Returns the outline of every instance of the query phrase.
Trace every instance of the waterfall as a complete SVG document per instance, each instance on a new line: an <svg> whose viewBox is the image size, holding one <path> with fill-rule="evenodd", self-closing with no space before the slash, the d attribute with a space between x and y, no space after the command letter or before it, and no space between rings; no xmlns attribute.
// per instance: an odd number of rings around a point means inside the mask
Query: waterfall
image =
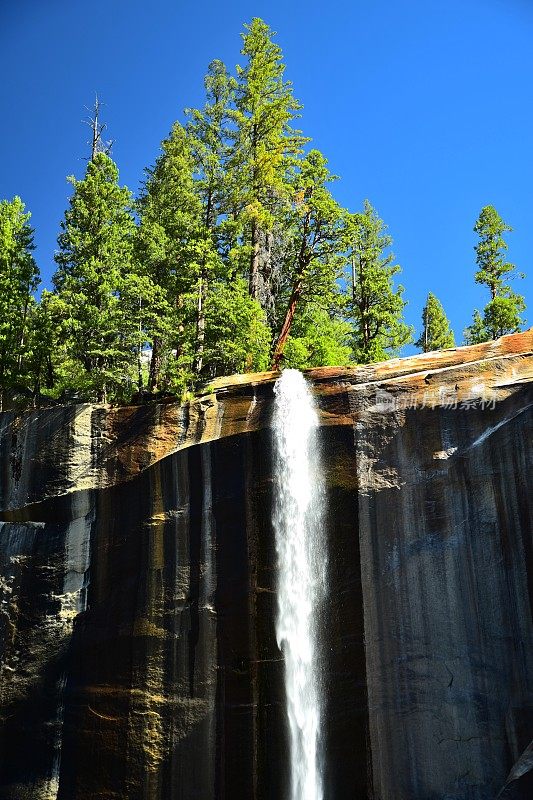
<svg viewBox="0 0 533 800"><path fill-rule="evenodd" d="M320 737L322 691L318 659L319 616L325 588L325 551L323 516L324 504L317 435L319 422L312 395L302 374L296 370L284 370L275 385L274 426L274 456L275 492L273 517L278 565L276 638L284 657L286 698L290 735L290 800L323 800Z"/></svg>

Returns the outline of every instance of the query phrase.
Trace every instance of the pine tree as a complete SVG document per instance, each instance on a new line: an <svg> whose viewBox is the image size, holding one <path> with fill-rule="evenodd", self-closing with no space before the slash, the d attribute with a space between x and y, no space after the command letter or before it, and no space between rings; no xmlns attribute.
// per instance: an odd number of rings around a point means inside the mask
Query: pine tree
<svg viewBox="0 0 533 800"><path fill-rule="evenodd" d="M56 389L58 381L57 371L53 363L61 364L63 354L60 350L61 313L58 319L54 313L54 306L58 298L51 292L44 290L38 303L34 303L30 306L28 348L27 361L28 387L37 405L43 398L56 396ZM64 309L59 303L59 310Z"/></svg>
<svg viewBox="0 0 533 800"><path fill-rule="evenodd" d="M287 181L288 169L306 141L291 125L298 116L301 106L293 95L291 83L284 78L285 67L280 47L272 41L274 34L266 23L255 17L243 35L242 55L246 58L245 67L237 66L238 80L236 102L234 146L228 166L233 178L233 203L234 213L244 233L244 242L249 251L249 285L252 298L259 300L268 313L272 313L273 299L271 286L273 238L276 220L276 211L284 202L290 192Z"/></svg>
<svg viewBox="0 0 533 800"><path fill-rule="evenodd" d="M468 326L464 331L464 340L465 344L469 345L482 343L490 340L491 338L490 334L485 328L483 316L477 308L474 312L472 325Z"/></svg>
<svg viewBox="0 0 533 800"><path fill-rule="evenodd" d="M313 149L299 165L292 180L293 199L284 218L287 244L285 260L285 274L289 289L285 313L273 352L273 369L278 369L298 306L313 303L326 307L331 304L338 291L337 283L342 267L343 211L333 198L327 185L336 178L328 170L327 161L319 151Z"/></svg>
<svg viewBox="0 0 533 800"><path fill-rule="evenodd" d="M423 329L420 337L416 343L416 346L421 348L423 352L427 352L455 347L455 343L453 331L451 330L449 321L439 300L430 292L423 310L422 315Z"/></svg>
<svg viewBox="0 0 533 800"><path fill-rule="evenodd" d="M508 246L503 235L513 229L502 220L495 208L489 205L484 207L481 211L479 217L474 226L474 231L479 235L479 241L475 246L477 269L475 276L476 283L487 285L490 291L491 299L495 298L504 287L503 277L515 271L515 266L505 260L505 256Z"/></svg>
<svg viewBox="0 0 533 800"><path fill-rule="evenodd" d="M515 266L507 261L505 255L508 247L503 234L513 231L511 227L503 221L493 206L485 206L481 211L473 230L478 234L479 240L475 247L478 270L475 274L475 281L488 287L490 294L490 300L484 310L483 315L476 311L472 325L465 330L465 339L467 343L477 343L490 340L509 333L517 332L523 324L522 314L525 309L524 297L512 291L509 280L514 277L524 277L521 273L517 274Z"/></svg>
<svg viewBox="0 0 533 800"><path fill-rule="evenodd" d="M141 218L137 241L136 258L140 271L159 289L166 304L166 310L158 330L148 337L153 342L148 387L151 392L159 388L184 389L192 378L192 364L194 347L195 297L202 267L217 257L202 220L202 207L193 179L195 165L189 138L185 129L179 123L175 123L168 137L161 143L162 152L153 168L147 170L148 175L139 204Z"/></svg>
<svg viewBox="0 0 533 800"><path fill-rule="evenodd" d="M132 369L138 349L138 317L125 301L131 290L132 259L135 225L131 211L132 198L128 189L118 185L118 170L111 158L103 153L99 153L89 162L83 179L68 178L74 189L61 227L62 231L58 238L59 250L55 257L58 267L53 279L55 289L54 314L61 333L60 340L62 382L76 390L79 397L102 400L118 398L130 390L135 378Z"/></svg>
<svg viewBox="0 0 533 800"><path fill-rule="evenodd" d="M394 264L394 255L389 250L393 240L386 232L386 227L369 202L365 201L363 212L347 216L346 228L347 250L351 271L348 280L351 295L347 302L348 315L354 324L353 343L354 358L360 363L380 361L397 354L401 347L412 341L413 329L403 321L403 311L406 303L403 299L403 286L394 287L393 279L401 270L400 266Z"/></svg>
<svg viewBox="0 0 533 800"><path fill-rule="evenodd" d="M230 77L224 64L217 60L210 64L204 82L206 93L206 102L203 109L189 109L187 129L191 151L194 160L195 186L202 208L201 215L206 245L201 262L197 291L196 314L196 332L193 369L195 374L200 374L203 366L206 331L206 305L211 283L224 272L222 259L217 256L221 252L227 252L235 242L234 227L229 220L227 159L229 154L229 134L235 90L235 80Z"/></svg>
<svg viewBox="0 0 533 800"><path fill-rule="evenodd" d="M465 344L476 344L496 339L506 334L518 332L523 324L522 312L526 309L523 297L512 292L508 289L506 296L497 296L486 305L482 315L477 309L473 316L473 323L464 330Z"/></svg>
<svg viewBox="0 0 533 800"><path fill-rule="evenodd" d="M495 339L507 334L519 332L523 324L522 313L525 309L525 304L524 297L513 292L508 288L488 303L484 310L483 321L484 327L489 334L491 339Z"/></svg>
<svg viewBox="0 0 533 800"><path fill-rule="evenodd" d="M17 389L23 388L27 380L28 337L30 328L30 316L34 301L33 294L39 284L39 273L32 252L34 248L33 238L34 232L29 224L30 214L25 212L25 206L19 197L15 197L12 201L4 200L0 202L0 411L5 393Z"/></svg>

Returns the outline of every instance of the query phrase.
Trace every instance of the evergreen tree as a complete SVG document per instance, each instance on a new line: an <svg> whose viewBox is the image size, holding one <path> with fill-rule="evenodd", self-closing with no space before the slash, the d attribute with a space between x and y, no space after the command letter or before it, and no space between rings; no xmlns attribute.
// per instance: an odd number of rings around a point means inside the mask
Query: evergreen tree
<svg viewBox="0 0 533 800"><path fill-rule="evenodd" d="M212 61L205 79L206 101L202 108L188 110L186 126L176 123L162 145L160 156L149 170L136 209L140 223L136 225L130 192L118 183L118 172L104 140L98 99L90 122L92 133L91 157L83 180L69 179L74 187L60 232L53 292L44 292L39 305L32 298L39 278L32 254L32 231L20 200L0 204L0 385L4 391L29 390L38 398L44 396L120 401L129 400L137 390L182 392L200 381L228 372L264 369L270 364L304 367L347 363L352 357L363 363L387 358L411 340L412 331L403 320L403 288L393 282L398 271L385 225L367 201L362 213L350 215L332 197L327 160L316 149L304 155L306 140L294 126L301 108L286 77L282 53L269 26L257 17L244 30L242 51L244 62L233 79L222 62ZM492 297L482 316L478 311L467 335L474 342L520 328L524 299L512 292L507 282L514 268L506 262L504 234L511 229L487 206L475 226L479 236L476 281L488 285ZM418 343L424 350L453 345L453 336L439 301L430 293L423 314L424 330ZM145 359L147 346L152 348L148 367Z"/></svg>
<svg viewBox="0 0 533 800"><path fill-rule="evenodd" d="M403 311L406 303L403 299L403 286L394 287L393 279L401 270L400 266L394 264L394 255L389 250L393 240L386 232L386 227L369 202L365 201L363 213L348 215L346 228L347 250L351 271L348 281L350 293L347 303L348 316L354 323L353 345L354 357L360 363L380 361L397 354L401 347L411 342L413 331L403 320Z"/></svg>
<svg viewBox="0 0 533 800"><path fill-rule="evenodd" d="M202 207L193 179L195 165L187 132L179 123L175 123L168 138L161 145L162 152L153 168L147 170L148 175L139 204L141 218L137 241L136 254L137 267L160 291L166 305L166 312L160 320L159 330L151 332L152 350L148 387L150 391L160 388L184 389L192 378L192 363L194 347L195 295L202 267L217 257L202 220Z"/></svg>
<svg viewBox="0 0 533 800"><path fill-rule="evenodd" d="M486 305L482 315L477 309L473 316L473 323L464 330L465 344L476 344L493 340L507 334L518 332L523 324L522 313L525 309L524 297L507 290L509 295L503 296L498 295Z"/></svg>
<svg viewBox="0 0 533 800"><path fill-rule="evenodd" d="M76 390L79 397L98 400L117 399L131 391L135 376L135 356L139 349L139 316L125 300L131 293L133 242L136 228L131 212L131 196L128 189L118 185L118 170L111 158L103 153L99 153L89 162L83 179L68 178L74 188L58 239L59 249L55 257L58 267L53 278L55 293L53 312L60 332L57 357L61 353L61 383ZM142 298L137 305L142 307Z"/></svg>
<svg viewBox="0 0 533 800"><path fill-rule="evenodd" d="M492 338L489 333L485 328L483 316L477 308L474 312L472 325L468 326L464 331L464 342L468 345L477 344L488 341Z"/></svg>
<svg viewBox="0 0 533 800"><path fill-rule="evenodd" d="M236 100L234 143L228 166L233 178L233 194L232 203L235 215L244 233L244 241L249 253L249 285L252 298L259 300L268 313L272 313L272 252L277 209L282 206L290 191L287 182L288 169L306 141L291 125L298 116L301 106L293 95L291 83L284 78L285 67L280 47L272 41L274 34L266 23L255 17L243 35L242 55L246 58L245 67L237 66L238 80Z"/></svg>
<svg viewBox="0 0 533 800"><path fill-rule="evenodd" d="M193 371L200 375L203 366L206 331L206 306L209 288L214 280L224 271L222 259L216 255L223 252L227 255L235 241L235 228L228 216L228 180L227 161L229 153L229 135L235 91L235 80L230 77L224 64L217 60L210 64L204 83L207 97L204 109L189 109L187 129L192 155L194 160L195 186L200 199L202 223L205 230L204 239L211 244L205 248L201 262L197 290L196 313L196 332Z"/></svg>
<svg viewBox="0 0 533 800"><path fill-rule="evenodd" d="M423 329L420 337L415 345L421 349L426 352L455 347L454 335L440 301L430 292L423 310L422 315Z"/></svg>
<svg viewBox="0 0 533 800"><path fill-rule="evenodd" d="M525 309L524 297L512 291L508 281L513 277L523 277L523 274L516 274L515 266L505 260L508 247L503 235L513 229L503 221L493 206L487 206L482 209L473 230L478 234L479 240L475 247L478 270L475 274L475 281L488 287L491 298L482 315L476 310L472 325L465 330L465 341L472 344L490 340L509 333L517 332L523 324L522 313Z"/></svg>
<svg viewBox="0 0 533 800"><path fill-rule="evenodd" d="M28 338L30 327L29 320L34 303L33 293L39 284L39 273L32 253L34 249L33 238L34 231L29 224L30 214L25 212L25 206L19 197L15 197L12 201L4 200L0 202L0 411L5 393L24 386L27 381Z"/></svg>
<svg viewBox="0 0 533 800"><path fill-rule="evenodd" d="M292 181L293 196L284 218L287 244L285 260L285 275L289 290L285 314L274 349L272 369L278 369L298 306L313 303L323 307L330 306L338 293L337 280L340 276L343 260L341 255L343 234L343 212L330 193L328 185L335 177L330 174L324 157L318 150L312 150L298 166Z"/></svg>
<svg viewBox="0 0 533 800"><path fill-rule="evenodd" d="M474 226L474 232L478 234L479 240L475 247L477 268L475 276L476 283L487 285L490 291L491 299L495 298L505 286L503 278L515 270L515 266L507 262L505 256L508 246L503 235L513 229L503 221L493 206L485 206L481 211L479 217Z"/></svg>
<svg viewBox="0 0 533 800"><path fill-rule="evenodd" d="M27 362L28 368L28 387L36 403L47 396L54 397L57 393L58 378L57 369L65 366L66 354L60 351L60 334L62 321L61 316L54 313L56 302L61 310L62 306L54 294L46 290L42 294L40 302L31 304L29 318L29 332ZM66 380L62 385L69 385L68 376L68 369L64 373Z"/></svg>
<svg viewBox="0 0 533 800"><path fill-rule="evenodd" d="M525 302L523 296L516 294L509 289L506 289L487 304L484 310L483 321L484 327L489 334L491 339L495 339L507 334L519 332L523 324L522 313L525 309Z"/></svg>

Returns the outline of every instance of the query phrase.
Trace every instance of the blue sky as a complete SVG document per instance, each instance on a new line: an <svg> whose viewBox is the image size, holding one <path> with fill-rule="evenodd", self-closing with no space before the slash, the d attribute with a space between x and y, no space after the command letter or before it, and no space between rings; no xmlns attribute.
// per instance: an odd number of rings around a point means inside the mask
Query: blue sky
<svg viewBox="0 0 533 800"><path fill-rule="evenodd" d="M419 328L421 308L429 289L442 300L459 340L474 308L485 305L486 291L474 283L474 223L482 205L492 204L515 230L509 237L509 258L529 276L515 285L533 303L533 5L526 0L363 0L236 2L144 0L0 0L0 198L19 194L32 214L44 286L50 283L56 239L69 192L66 175L83 174L89 130L80 123L97 90L105 104L104 113L122 181L137 192L145 166L154 162L160 141L185 107L201 103L206 66L215 57L233 67L239 60L241 24L258 15L276 29L296 94L304 105L302 129L329 158L332 170L342 177L334 191L339 201L356 211L367 197L388 225L408 298L407 319Z"/></svg>

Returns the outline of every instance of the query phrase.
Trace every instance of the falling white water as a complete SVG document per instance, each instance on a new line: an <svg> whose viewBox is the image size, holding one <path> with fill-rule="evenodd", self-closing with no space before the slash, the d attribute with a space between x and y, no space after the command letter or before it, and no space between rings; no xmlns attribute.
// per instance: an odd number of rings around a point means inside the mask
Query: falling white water
<svg viewBox="0 0 533 800"><path fill-rule="evenodd" d="M276 383L274 413L275 478L274 523L278 561L278 602L276 626L277 642L284 656L286 697L290 734L290 800L323 800L321 769L320 736L322 690L318 660L318 642L320 606L324 595L325 553L323 522L323 497L317 436L319 422L312 395L302 374L296 370L285 370Z"/></svg>

